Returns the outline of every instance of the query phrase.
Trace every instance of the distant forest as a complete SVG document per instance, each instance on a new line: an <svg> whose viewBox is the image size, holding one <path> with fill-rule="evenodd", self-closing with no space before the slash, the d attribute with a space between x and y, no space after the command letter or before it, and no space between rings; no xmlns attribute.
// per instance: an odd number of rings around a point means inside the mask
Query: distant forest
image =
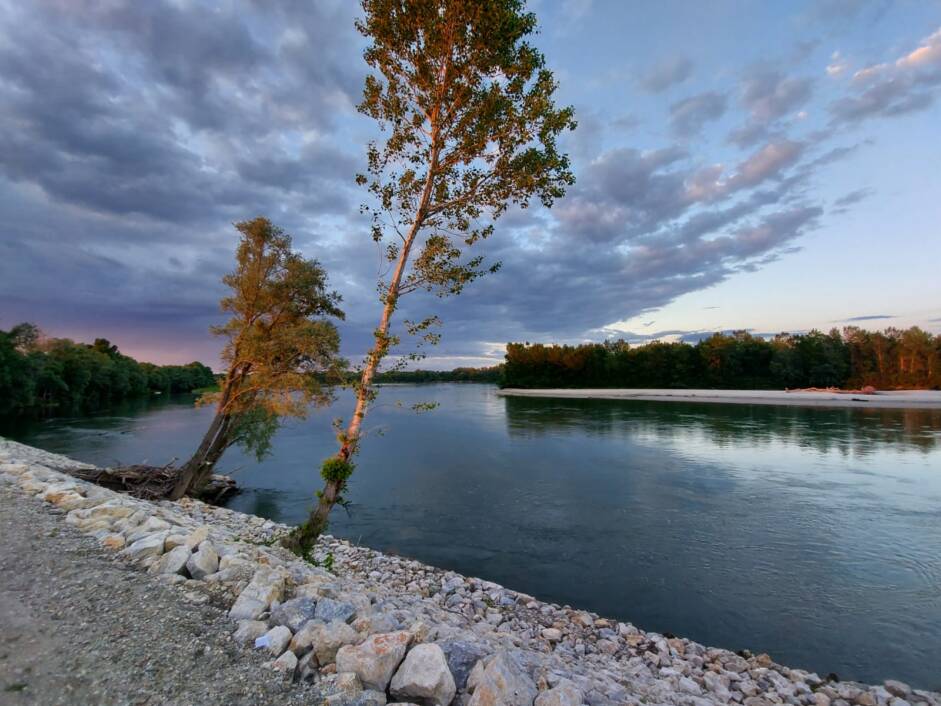
<svg viewBox="0 0 941 706"><path fill-rule="evenodd" d="M98 339L92 344L77 343L65 338L44 338L33 324L20 324L7 331L0 330L0 414L84 412L97 410L122 400L151 393L189 392L196 389L216 385L215 377L210 368L198 362L182 365L157 365L139 362L123 354L106 339Z"/></svg>
<svg viewBox="0 0 941 706"><path fill-rule="evenodd" d="M381 372L376 375L376 382L381 383L416 383L439 382L463 382L496 383L500 382L502 365L482 368L461 367L450 370L404 370Z"/></svg>
<svg viewBox="0 0 941 706"><path fill-rule="evenodd" d="M654 342L634 348L622 340L572 346L508 343L501 386L523 388L682 388L771 389L818 387L897 389L941 389L941 335L933 335L916 327L905 330L866 331L854 326L825 333L815 330L805 334L780 334L769 340L742 332L712 335L696 344Z"/></svg>

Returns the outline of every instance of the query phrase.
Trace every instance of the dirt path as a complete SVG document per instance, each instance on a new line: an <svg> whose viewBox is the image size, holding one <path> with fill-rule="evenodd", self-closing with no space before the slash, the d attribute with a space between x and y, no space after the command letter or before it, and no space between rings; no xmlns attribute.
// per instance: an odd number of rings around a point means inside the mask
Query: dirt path
<svg viewBox="0 0 941 706"><path fill-rule="evenodd" d="M93 539L81 535L64 522L64 517L41 502L0 483L0 705L37 704L50 705L147 704L317 704L314 689L282 684L271 671L261 666L263 657L239 649L230 638L232 623L211 603L197 605L184 599L184 592L111 558Z"/></svg>

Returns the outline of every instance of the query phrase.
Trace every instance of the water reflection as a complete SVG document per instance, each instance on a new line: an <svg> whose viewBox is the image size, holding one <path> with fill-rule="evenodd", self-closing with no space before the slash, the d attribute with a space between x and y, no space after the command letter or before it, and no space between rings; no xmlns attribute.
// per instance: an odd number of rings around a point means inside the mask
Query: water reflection
<svg viewBox="0 0 941 706"><path fill-rule="evenodd" d="M787 444L810 448L822 453L836 452L847 455L865 455L888 445L900 451L935 452L941 443L941 410L909 409L877 409L807 408L780 406L601 400L555 399L506 396L505 401L507 428L511 436L523 438L568 431L603 436L618 434L638 435L664 442L675 443L691 437L706 437L719 446Z"/></svg>

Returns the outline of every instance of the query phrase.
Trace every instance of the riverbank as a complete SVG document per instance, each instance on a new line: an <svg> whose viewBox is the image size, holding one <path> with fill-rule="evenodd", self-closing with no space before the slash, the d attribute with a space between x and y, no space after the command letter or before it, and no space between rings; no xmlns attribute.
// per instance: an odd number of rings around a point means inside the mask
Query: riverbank
<svg viewBox="0 0 941 706"><path fill-rule="evenodd" d="M508 396L583 399L600 399L737 404L781 405L794 406L915 409L941 409L941 391L927 390L893 391L881 391L874 394L857 394L833 392L758 390L659 389L531 389L508 388L499 390L497 394Z"/></svg>
<svg viewBox="0 0 941 706"><path fill-rule="evenodd" d="M4 485L0 513L29 509L43 518L36 526L57 522L64 536L79 532L95 539L100 546L83 555L58 551L57 565L74 577L110 553L120 565L136 568L127 581L156 582L175 589L180 603L198 612L212 606L230 616L235 656L241 654L250 666L258 657L235 650L236 643L248 649L259 638L273 684L299 683L310 704L383 704L390 700L482 706L486 704L565 704L599 706L650 703L705 706L710 703L733 703L748 706L789 703L811 706L941 706L941 694L916 690L895 681L879 686L827 681L814 674L776 664L769 655L743 655L652 632L569 607L549 604L500 586L325 537L314 554L322 566L314 566L277 547L277 539L289 528L263 519L193 501L149 503L87 484L53 469L85 464L0 438L0 485ZM12 557L16 544L6 540L0 547L4 570L31 571L42 564L48 552L57 552L57 542L48 536L32 545L42 556ZM124 591L125 608L133 613L148 591ZM154 651L173 650L174 635L151 646ZM26 585L16 598L29 610L32 597ZM104 599L98 609L104 615L114 608ZM18 683L2 684L16 698ZM95 619L82 629L95 633ZM147 670L147 661L127 669ZM132 641L137 629L122 638Z"/></svg>

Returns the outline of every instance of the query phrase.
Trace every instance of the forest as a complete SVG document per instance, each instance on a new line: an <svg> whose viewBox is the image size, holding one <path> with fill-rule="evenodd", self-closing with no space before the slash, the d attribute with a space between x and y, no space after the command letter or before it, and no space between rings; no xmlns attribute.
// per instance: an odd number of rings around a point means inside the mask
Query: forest
<svg viewBox="0 0 941 706"><path fill-rule="evenodd" d="M93 344L78 343L65 338L45 338L34 324L22 323L6 331L0 330L0 415L32 413L51 414L94 411L128 398L155 393L189 392L217 384L210 368L198 362L182 365L157 365L138 361L120 353L117 347L104 338L96 339Z"/></svg>
<svg viewBox="0 0 941 706"><path fill-rule="evenodd" d="M460 367L449 370L391 370L378 373L375 378L377 383L416 383L459 382L496 383L500 381L502 365L481 368Z"/></svg>
<svg viewBox="0 0 941 706"><path fill-rule="evenodd" d="M519 343L508 343L500 386L522 388L661 388L788 389L810 387L832 387L854 389L871 386L877 389L941 389L941 337L914 327L904 330L867 331L853 326L827 333L816 330L803 334L779 334L771 338L757 337L743 331L730 334L717 333L694 344L679 342L654 342L634 347L621 340L572 346Z"/></svg>

